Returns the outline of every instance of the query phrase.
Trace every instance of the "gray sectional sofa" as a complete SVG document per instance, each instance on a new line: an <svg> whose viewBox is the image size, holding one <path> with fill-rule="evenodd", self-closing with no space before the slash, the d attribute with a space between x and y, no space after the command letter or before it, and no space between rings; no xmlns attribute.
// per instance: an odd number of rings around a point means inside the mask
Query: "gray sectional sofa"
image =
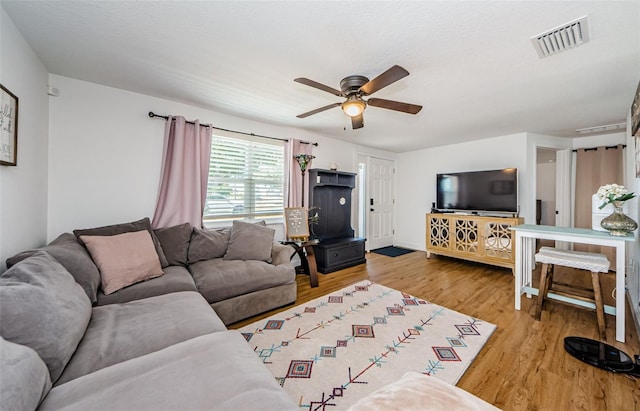
<svg viewBox="0 0 640 411"><path fill-rule="evenodd" d="M93 305L102 305L127 302L157 295L181 291L199 291L226 325L245 319L263 312L295 302L297 294L295 270L290 263L294 248L273 241L274 232L262 223L252 224L237 222L230 228L210 230L192 227L187 223L171 227L152 230L148 217L134 222L95 228L74 230L74 234L64 233L42 249L24 251L6 260L8 268L40 250L46 251L65 266L87 293ZM146 281L137 282L107 295L101 288L101 273L82 241L81 236L111 236L143 230L149 231L164 274Z"/></svg>
<svg viewBox="0 0 640 411"><path fill-rule="evenodd" d="M152 231L147 218L136 222L63 234L44 248L21 253L7 260L8 270L0 275L0 409L155 410L248 409L285 410L298 408L263 365L239 332L226 329L225 325L278 306L294 302L296 297L295 272L289 261L294 249L273 242L273 234L267 246L268 230L258 225L234 224L234 228L223 230L201 230L185 225ZM105 282L105 275L123 263L112 257L115 249L126 255L127 246L141 239L154 256L151 266L146 261L135 267L148 267L144 279L111 292L114 282Z"/></svg>

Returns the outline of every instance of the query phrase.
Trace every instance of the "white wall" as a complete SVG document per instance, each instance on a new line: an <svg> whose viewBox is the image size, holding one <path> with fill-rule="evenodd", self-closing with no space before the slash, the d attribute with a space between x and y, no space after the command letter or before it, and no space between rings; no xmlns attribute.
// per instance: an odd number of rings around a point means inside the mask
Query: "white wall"
<svg viewBox="0 0 640 411"><path fill-rule="evenodd" d="M46 238L47 189L48 98L47 91L47 70L21 35L4 10L0 8L0 82L19 98L17 167L0 166L0 272L5 269L5 259L25 249L44 245Z"/></svg>
<svg viewBox="0 0 640 411"><path fill-rule="evenodd" d="M396 202L398 211L396 217L396 245L422 250L426 248L426 225L425 214L430 211L432 203L436 201L436 173L510 168L518 168L519 188L518 200L521 207L521 214L528 222L535 221L535 208L530 205L530 195L526 189L530 183L527 170L527 135L522 133L459 144L451 145L399 154L397 158L397 191Z"/></svg>
<svg viewBox="0 0 640 411"><path fill-rule="evenodd" d="M191 120L195 119L224 128L283 138L297 138L320 143L314 150L313 168L328 168L334 160L342 171L356 171L355 153L368 150L363 147L292 128L279 127L231 116L180 103L50 74L50 84L59 89L60 96L51 99L50 155L48 234L49 241L63 232L78 228L115 223L153 216L158 188L163 144L164 119L149 119L147 113L182 115ZM392 155L381 150L374 153Z"/></svg>

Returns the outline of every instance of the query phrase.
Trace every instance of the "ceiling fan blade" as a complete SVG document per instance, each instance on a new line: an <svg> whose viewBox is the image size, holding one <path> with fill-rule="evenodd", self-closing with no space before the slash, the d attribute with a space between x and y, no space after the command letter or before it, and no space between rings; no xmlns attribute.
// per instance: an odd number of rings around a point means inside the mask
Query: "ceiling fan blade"
<svg viewBox="0 0 640 411"><path fill-rule="evenodd" d="M389 69L372 80L360 87L360 91L364 92L366 95L370 95L379 90L409 75L409 72L396 64Z"/></svg>
<svg viewBox="0 0 640 411"><path fill-rule="evenodd" d="M417 114L422 108L423 106L406 103L383 99L375 98L371 98L367 100L367 105L382 108L403 112L411 114Z"/></svg>
<svg viewBox="0 0 640 411"><path fill-rule="evenodd" d="M299 118L304 118L321 112L341 105L341 103L333 103L331 104L314 110L295 116Z"/></svg>
<svg viewBox="0 0 640 411"><path fill-rule="evenodd" d="M357 116L351 117L352 127L353 130L358 129L363 127L364 126L364 122L363 115L361 112L361 114Z"/></svg>
<svg viewBox="0 0 640 411"><path fill-rule="evenodd" d="M297 78L293 81L312 87L313 87L340 97L344 97L344 93L341 91L325 85L309 79L305 78Z"/></svg>

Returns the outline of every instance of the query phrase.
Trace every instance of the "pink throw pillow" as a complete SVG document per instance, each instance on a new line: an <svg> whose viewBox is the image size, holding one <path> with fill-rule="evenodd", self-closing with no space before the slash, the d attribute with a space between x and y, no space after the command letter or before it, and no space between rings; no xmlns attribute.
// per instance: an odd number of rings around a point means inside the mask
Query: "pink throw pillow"
<svg viewBox="0 0 640 411"><path fill-rule="evenodd" d="M110 236L80 236L100 271L102 288L105 296L132 284L160 276L164 274L161 267L159 258L154 246L152 238L147 230L131 232Z"/></svg>

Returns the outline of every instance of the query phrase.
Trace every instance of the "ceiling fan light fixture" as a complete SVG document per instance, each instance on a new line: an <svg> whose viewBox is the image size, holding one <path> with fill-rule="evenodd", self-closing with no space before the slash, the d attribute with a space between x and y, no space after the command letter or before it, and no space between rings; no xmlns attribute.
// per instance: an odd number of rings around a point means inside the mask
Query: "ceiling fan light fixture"
<svg viewBox="0 0 640 411"><path fill-rule="evenodd" d="M364 110L367 104L361 99L360 99L355 95L350 95L346 101L342 103L341 108L345 114L351 117L355 117L360 115Z"/></svg>
<svg viewBox="0 0 640 411"><path fill-rule="evenodd" d="M346 99L342 103L338 102L297 115L298 118L304 118L339 106L351 120L352 130L361 129L364 125L363 113L367 106L371 106L411 114L416 114L421 110L422 106L395 101L376 98L369 98L375 92L409 75L408 71L397 65L395 65L371 80L361 75L354 75L348 76L341 80L339 90L306 78L296 78L294 81ZM368 97L365 101L363 97Z"/></svg>

